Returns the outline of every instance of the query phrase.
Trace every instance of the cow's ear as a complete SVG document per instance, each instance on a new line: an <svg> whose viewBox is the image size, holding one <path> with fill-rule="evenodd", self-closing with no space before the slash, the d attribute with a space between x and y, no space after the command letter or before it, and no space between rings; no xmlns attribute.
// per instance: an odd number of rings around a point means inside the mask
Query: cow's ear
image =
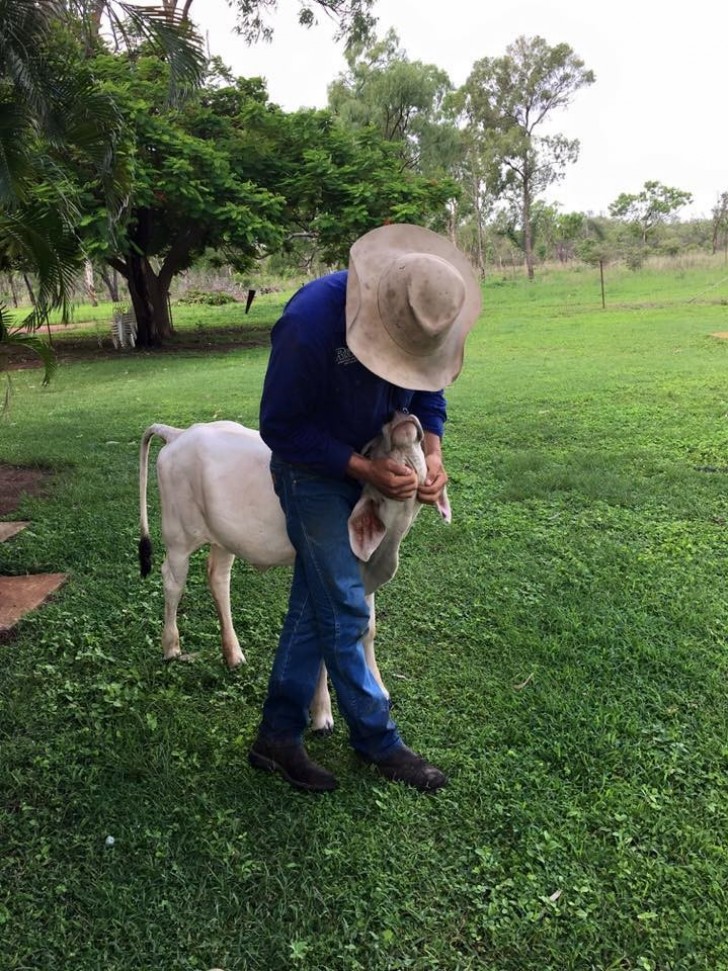
<svg viewBox="0 0 728 971"><path fill-rule="evenodd" d="M446 523L450 524L452 519L451 509L446 488L444 488L436 503L436 508Z"/></svg>
<svg viewBox="0 0 728 971"><path fill-rule="evenodd" d="M351 548L355 555L364 562L368 561L381 543L386 533L386 529L378 513L378 503L370 496L362 496L354 508L348 522L348 529Z"/></svg>

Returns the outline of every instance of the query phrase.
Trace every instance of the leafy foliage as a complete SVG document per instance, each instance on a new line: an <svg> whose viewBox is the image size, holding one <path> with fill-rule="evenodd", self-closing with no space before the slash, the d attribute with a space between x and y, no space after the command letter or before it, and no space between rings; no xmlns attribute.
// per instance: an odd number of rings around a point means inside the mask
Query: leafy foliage
<svg viewBox="0 0 728 971"><path fill-rule="evenodd" d="M445 98L452 86L447 74L436 66L410 61L400 47L398 35L391 29L380 42L374 38L370 44L350 48L347 57L349 70L329 86L329 105L334 114L348 127L357 129L371 126L387 140L397 144L403 165L428 174L441 168L441 152L436 151L448 131L443 111Z"/></svg>
<svg viewBox="0 0 728 971"><path fill-rule="evenodd" d="M0 0L0 241L0 266L34 272L38 281L34 309L24 322L25 329L35 330L54 307L61 306L66 318L72 281L84 255L79 236L85 205L94 198L101 208L96 220L108 237L113 236L116 219L130 184L131 170L118 148L123 129L116 104L98 83L89 58L75 4L68 5L54 0L39 4L21 0ZM190 29L158 10L114 3L103 5L119 28L117 8L124 14L131 30L152 44L158 43L167 56L174 81L194 84L201 65L201 52ZM25 344L39 351L46 365L46 379L52 373L50 348L34 336L25 337L4 322L0 330L0 341Z"/></svg>
<svg viewBox="0 0 728 971"><path fill-rule="evenodd" d="M40 5L5 0L0 45L0 261L37 271L39 282L36 311L27 323L36 327L50 308L67 299L69 280L75 272L81 255L75 235L81 202L81 189L75 176L76 159L83 157L87 172L112 205L124 190L124 172L116 165L114 146L119 130L119 118L109 97L99 89L87 65L79 60L75 39L60 28L58 4Z"/></svg>
<svg viewBox="0 0 728 971"><path fill-rule="evenodd" d="M124 114L134 160L134 178L123 232L97 251L128 279L143 345L165 336L166 298L173 277L211 247L242 272L260 258L305 237L327 264L343 262L353 239L384 221L425 221L454 189L451 183L426 180L401 171L395 149L373 131L352 132L337 124L328 112L306 111L288 114L269 102L260 81L240 79L220 86L215 76L179 109L165 105L167 82L160 60L103 55L94 62ZM150 265L153 258L159 263L158 273Z"/></svg>
<svg viewBox="0 0 728 971"><path fill-rule="evenodd" d="M178 299L179 304L189 304L193 305L202 304L210 306L221 306L227 304L238 302L236 298L230 294L220 291L202 291L195 289L191 289Z"/></svg>
<svg viewBox="0 0 728 971"><path fill-rule="evenodd" d="M542 37L527 38L522 36L509 46L504 57L485 58L475 64L459 96L460 104L477 140L479 152L485 161L487 179L494 195L511 195L519 209L529 278L533 276L532 206L536 196L563 177L564 168L578 158L579 142L561 135L540 135L536 132L553 111L567 106L579 89L594 82L594 74L566 43L550 47Z"/></svg>
<svg viewBox="0 0 728 971"><path fill-rule="evenodd" d="M633 225L638 232L643 244L647 243L647 236L679 209L692 201L692 194L683 190L667 186L655 180L646 181L642 190L636 194L622 193L609 207L610 215Z"/></svg>
<svg viewBox="0 0 728 971"><path fill-rule="evenodd" d="M375 0L299 0L298 20L302 26L309 27L315 23L317 10L335 19L339 23L338 39L345 39L348 45L359 43L369 37L375 22L371 12ZM249 44L260 39L268 40L272 38L273 30L266 17L278 8L278 0L228 0L230 6L236 10L238 17L237 29Z"/></svg>

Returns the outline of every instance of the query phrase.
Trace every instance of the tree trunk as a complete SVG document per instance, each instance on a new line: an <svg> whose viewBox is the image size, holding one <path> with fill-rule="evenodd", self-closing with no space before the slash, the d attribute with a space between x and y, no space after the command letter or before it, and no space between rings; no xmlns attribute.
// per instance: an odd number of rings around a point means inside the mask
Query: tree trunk
<svg viewBox="0 0 728 971"><path fill-rule="evenodd" d="M23 279L27 288L31 303L35 307L36 305L36 299L32 285L30 280L27 274L23 272Z"/></svg>
<svg viewBox="0 0 728 971"><path fill-rule="evenodd" d="M447 229L448 237L453 245L457 247L458 204L456 200L452 200L450 204L446 206L447 220Z"/></svg>
<svg viewBox="0 0 728 971"><path fill-rule="evenodd" d="M530 187L528 178L524 176L523 187L522 207L524 242L524 252L528 279L533 281L534 277L533 252L533 234L531 222L531 206Z"/></svg>
<svg viewBox="0 0 728 971"><path fill-rule="evenodd" d="M137 347L151 347L160 346L164 339L172 336L174 332L169 312L168 295L168 287L162 284L152 268L147 257L135 254L128 254L126 263L128 270L127 282L137 322Z"/></svg>
<svg viewBox="0 0 728 971"><path fill-rule="evenodd" d="M484 279L485 273L484 237L483 228L483 217L481 201L481 188L480 179L473 173L472 186L472 199L475 216L476 230L476 260L480 276Z"/></svg>
<svg viewBox="0 0 728 971"><path fill-rule="evenodd" d="M100 271L100 275L109 292L112 302L119 303L120 301L117 270L112 268L111 272L107 272L105 268L101 268Z"/></svg>
<svg viewBox="0 0 728 971"><path fill-rule="evenodd" d="M90 260L86 259L84 262L84 284L89 301L92 307L96 307L98 304L95 287L94 276L94 270L93 265Z"/></svg>
<svg viewBox="0 0 728 971"><path fill-rule="evenodd" d="M17 288L13 272L12 271L8 273L9 284L11 291L13 301L13 305L16 310L19 305L19 301Z"/></svg>
<svg viewBox="0 0 728 971"><path fill-rule="evenodd" d="M198 224L188 227L172 240L159 272L155 272L146 253L151 235L153 214L147 209L141 209L136 212L136 228L130 239L130 247L123 258L111 258L107 261L111 267L119 271L126 280L137 322L137 347L155 347L174 334L169 305L169 291L174 275L189 263L190 252L203 245L204 231Z"/></svg>

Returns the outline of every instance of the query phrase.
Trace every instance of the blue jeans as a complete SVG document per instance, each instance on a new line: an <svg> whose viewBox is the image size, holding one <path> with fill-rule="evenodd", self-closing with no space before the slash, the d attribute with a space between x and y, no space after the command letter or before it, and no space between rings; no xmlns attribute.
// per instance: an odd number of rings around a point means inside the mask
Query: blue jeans
<svg viewBox="0 0 728 971"><path fill-rule="evenodd" d="M309 719L308 711L316 687L321 661L325 662L343 716L349 728L352 747L375 761L402 743L390 713L389 701L366 665L363 641L370 620L359 564L350 547L347 521L362 489L355 481L331 479L273 457L271 465L275 488L285 514L288 533L296 554L289 604L271 675L259 734L277 741L300 741Z"/></svg>

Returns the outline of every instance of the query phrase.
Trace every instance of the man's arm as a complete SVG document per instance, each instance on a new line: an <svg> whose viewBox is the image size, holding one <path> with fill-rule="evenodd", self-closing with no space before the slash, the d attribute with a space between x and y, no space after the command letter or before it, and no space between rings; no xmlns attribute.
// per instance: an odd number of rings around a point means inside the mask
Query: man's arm
<svg viewBox="0 0 728 971"><path fill-rule="evenodd" d="M433 432L425 431L424 436L423 446L427 468L427 476L425 482L418 490L418 498L421 503L436 505L442 494L448 481L448 477L443 464L441 449L441 438Z"/></svg>

